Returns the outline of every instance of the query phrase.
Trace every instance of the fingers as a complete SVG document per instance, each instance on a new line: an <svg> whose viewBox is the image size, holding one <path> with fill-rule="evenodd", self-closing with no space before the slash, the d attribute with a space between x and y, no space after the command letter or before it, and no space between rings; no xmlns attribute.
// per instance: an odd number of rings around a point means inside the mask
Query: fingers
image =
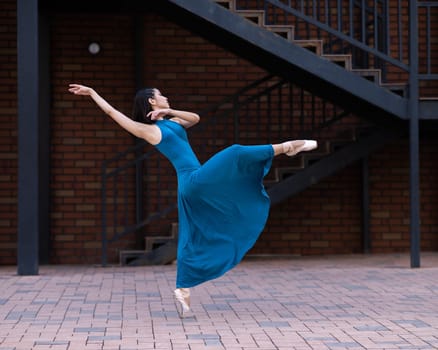
<svg viewBox="0 0 438 350"><path fill-rule="evenodd" d="M163 116L167 114L166 110L164 109L157 109L159 110L154 110L149 112L147 115L151 120L155 120L161 116Z"/></svg>
<svg viewBox="0 0 438 350"><path fill-rule="evenodd" d="M77 84L69 84L69 90L77 90L81 88L82 87L84 86Z"/></svg>
<svg viewBox="0 0 438 350"><path fill-rule="evenodd" d="M91 90L91 89L85 86L78 84L69 84L69 88L68 91L74 94L79 95L89 95Z"/></svg>
<svg viewBox="0 0 438 350"><path fill-rule="evenodd" d="M76 94L80 92L82 86L78 84L69 84L69 88L68 91L72 93Z"/></svg>
<svg viewBox="0 0 438 350"><path fill-rule="evenodd" d="M160 112L161 111L156 110L155 111L151 111L147 114L147 118L148 116L151 120L155 120L158 116Z"/></svg>

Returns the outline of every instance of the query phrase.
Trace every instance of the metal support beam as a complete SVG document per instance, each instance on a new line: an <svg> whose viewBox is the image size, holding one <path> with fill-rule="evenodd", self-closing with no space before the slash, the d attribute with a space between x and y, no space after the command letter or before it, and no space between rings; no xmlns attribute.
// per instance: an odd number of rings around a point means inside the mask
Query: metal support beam
<svg viewBox="0 0 438 350"><path fill-rule="evenodd" d="M18 165L18 249L17 254L18 266L17 271L19 275L37 275L39 266L38 252L39 246L38 242L40 225L39 216L39 198L40 194L39 185L40 178L39 169L39 123L38 119L39 109L39 95L38 91L39 79L38 22L38 0L17 0L17 57L18 79L18 152L19 156Z"/></svg>
<svg viewBox="0 0 438 350"><path fill-rule="evenodd" d="M409 146L410 152L410 218L411 268L420 267L420 208L419 179L419 98L418 67L418 12L417 1L413 0L409 2L409 45L409 60L410 64L409 91L408 113L410 120L410 142Z"/></svg>

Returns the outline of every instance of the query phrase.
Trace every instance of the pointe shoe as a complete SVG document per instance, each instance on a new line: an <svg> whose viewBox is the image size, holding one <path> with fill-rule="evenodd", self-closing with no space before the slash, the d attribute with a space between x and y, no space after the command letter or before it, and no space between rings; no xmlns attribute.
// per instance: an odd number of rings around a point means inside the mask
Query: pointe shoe
<svg viewBox="0 0 438 350"><path fill-rule="evenodd" d="M180 317L183 318L187 316L190 312L190 293L189 289L185 288L179 288L174 291L174 294L176 302L177 310L179 314Z"/></svg>
<svg viewBox="0 0 438 350"><path fill-rule="evenodd" d="M317 148L317 141L313 140L296 140L292 141L289 141L285 143L288 148L287 152L284 153L288 156L293 156L299 153L300 152L313 150Z"/></svg>

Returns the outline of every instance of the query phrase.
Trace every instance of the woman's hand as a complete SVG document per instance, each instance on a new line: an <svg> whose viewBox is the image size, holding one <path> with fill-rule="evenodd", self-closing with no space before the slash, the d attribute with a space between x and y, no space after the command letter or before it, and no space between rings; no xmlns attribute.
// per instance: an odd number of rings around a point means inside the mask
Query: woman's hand
<svg viewBox="0 0 438 350"><path fill-rule="evenodd" d="M169 115L171 110L169 109L156 109L158 110L154 110L148 113L147 116L152 120L158 120L163 118L164 116Z"/></svg>
<svg viewBox="0 0 438 350"><path fill-rule="evenodd" d="M180 124L184 127L188 128L194 125L199 122L200 118L198 114L192 112L176 110L168 108L160 109L151 111L146 115L152 120L156 120L163 119L163 117L167 115L171 117L171 120Z"/></svg>
<svg viewBox="0 0 438 350"><path fill-rule="evenodd" d="M92 88L85 86L77 84L69 84L69 92L70 92L76 95L80 95L91 96L94 91Z"/></svg>

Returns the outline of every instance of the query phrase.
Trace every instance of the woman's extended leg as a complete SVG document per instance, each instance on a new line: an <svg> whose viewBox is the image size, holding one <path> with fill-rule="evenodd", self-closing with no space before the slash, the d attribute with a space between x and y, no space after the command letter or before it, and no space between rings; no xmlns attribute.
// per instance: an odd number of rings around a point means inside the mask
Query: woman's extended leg
<svg viewBox="0 0 438 350"><path fill-rule="evenodd" d="M313 140L294 140L278 144L273 144L272 146L274 150L274 157L281 154L285 154L288 156L293 156L300 152L305 151L309 151L317 148L317 141Z"/></svg>

